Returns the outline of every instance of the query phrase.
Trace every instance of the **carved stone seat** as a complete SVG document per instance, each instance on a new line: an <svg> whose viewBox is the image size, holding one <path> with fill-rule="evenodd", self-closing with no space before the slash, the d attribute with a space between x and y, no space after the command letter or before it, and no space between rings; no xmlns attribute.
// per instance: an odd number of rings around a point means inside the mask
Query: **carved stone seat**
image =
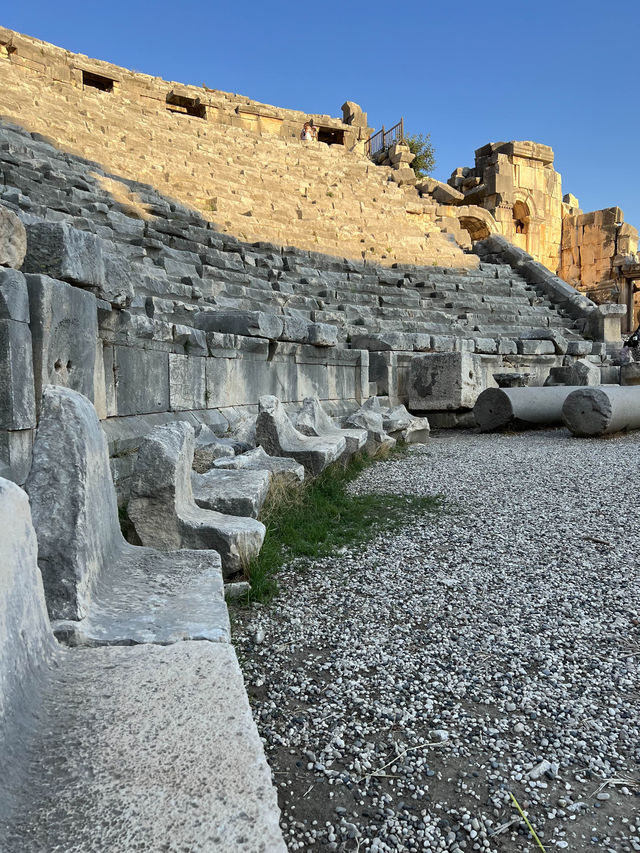
<svg viewBox="0 0 640 853"><path fill-rule="evenodd" d="M214 549L219 552L225 576L230 576L242 570L260 550L266 531L262 523L252 518L229 515L201 508L195 502L192 489L191 476L194 451L194 430L187 422L175 422L155 428L140 445L128 506L128 514L142 543L162 550L195 549Z"/></svg>
<svg viewBox="0 0 640 853"><path fill-rule="evenodd" d="M367 431L363 429L352 428L340 429L323 409L318 398L304 398L302 407L296 416L295 423L296 429L304 435L311 436L341 436L345 439L346 447L341 460L346 461L366 446L367 438Z"/></svg>
<svg viewBox="0 0 640 853"><path fill-rule="evenodd" d="M45 587L50 616L57 634L76 644L167 643L187 639L229 640L229 622L224 600L220 556L214 551L182 551L170 554L126 543L120 530L115 490L111 477L106 440L93 406L83 395L66 388L50 386L45 389L41 417L35 441L32 466L26 485L31 501L33 521L38 537L38 559Z"/></svg>
<svg viewBox="0 0 640 853"><path fill-rule="evenodd" d="M322 472L327 466L341 457L346 448L346 438L341 435L305 436L294 427L279 400L271 395L260 396L258 417L256 423L256 440L270 455L292 458L304 466L306 472L316 475Z"/></svg>
<svg viewBox="0 0 640 853"><path fill-rule="evenodd" d="M287 853L278 824L279 812L263 750L252 716L235 653L230 643L206 641L68 649L56 643L49 623L27 495L16 485L0 478L0 752L3 768L0 777L0 849L5 853L43 853L56 850L90 853L130 849L153 851L171 848L203 853L214 850L224 853ZM159 592L151 585L150 598ZM69 530L61 526L61 538Z"/></svg>

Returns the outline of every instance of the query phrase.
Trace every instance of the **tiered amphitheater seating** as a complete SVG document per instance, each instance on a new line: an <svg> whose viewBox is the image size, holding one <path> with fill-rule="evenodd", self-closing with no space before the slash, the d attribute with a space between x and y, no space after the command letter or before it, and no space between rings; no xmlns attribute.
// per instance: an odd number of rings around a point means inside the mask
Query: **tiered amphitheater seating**
<svg viewBox="0 0 640 853"><path fill-rule="evenodd" d="M483 263L470 270L400 264L388 267L261 241L248 244L218 230L197 212L169 199L150 186L113 176L97 164L63 152L17 126L6 123L0 127L0 199L29 222L62 221L100 236L113 256L126 261L128 277L133 281L135 296L128 306L129 316L139 314L156 322L191 327L200 312L227 310L260 311L338 327L338 343L374 349L424 350L457 348L454 339L464 339L466 350L485 351L486 340L527 338L532 329L550 326L569 338L579 336L572 319L562 313L508 266ZM371 337L396 334L390 344Z"/></svg>
<svg viewBox="0 0 640 853"><path fill-rule="evenodd" d="M383 262L435 263L455 267L477 266L477 259L464 253L450 237L443 234L423 212L423 204L414 187L400 187L390 179L392 171L342 147L256 134L235 126L213 124L190 116L159 110L155 102L148 110L122 97L92 89L82 89L34 75L26 75L6 61L1 68L6 79L0 92L0 115L19 121L30 130L45 134L77 155L89 157L122 177L147 183L163 193L199 210L204 218L215 221L221 231L231 233L246 242L261 240L358 259L367 258Z"/></svg>

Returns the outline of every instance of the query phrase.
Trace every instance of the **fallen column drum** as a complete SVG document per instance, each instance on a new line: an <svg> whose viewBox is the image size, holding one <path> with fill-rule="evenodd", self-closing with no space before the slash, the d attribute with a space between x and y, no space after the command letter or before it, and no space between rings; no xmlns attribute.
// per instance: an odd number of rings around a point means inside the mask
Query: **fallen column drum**
<svg viewBox="0 0 640 853"><path fill-rule="evenodd" d="M477 424L483 432L505 429L524 429L546 425L558 425L562 423L562 407L568 395L582 386L545 386L537 387L489 388L479 395L473 410L473 415Z"/></svg>
<svg viewBox="0 0 640 853"><path fill-rule="evenodd" d="M640 386L607 386L605 387L585 387L575 390L566 398L562 410L562 420L575 436L598 436L625 430L640 429Z"/></svg>

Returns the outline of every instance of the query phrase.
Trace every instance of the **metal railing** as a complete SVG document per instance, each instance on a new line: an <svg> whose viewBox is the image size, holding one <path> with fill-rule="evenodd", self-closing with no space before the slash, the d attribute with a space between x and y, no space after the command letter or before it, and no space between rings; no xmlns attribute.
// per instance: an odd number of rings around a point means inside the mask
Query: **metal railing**
<svg viewBox="0 0 640 853"><path fill-rule="evenodd" d="M402 142L404 137L403 117L399 122L387 131L383 125L381 130L372 135L365 143L365 153L368 157L372 158L382 151L386 151L393 144Z"/></svg>

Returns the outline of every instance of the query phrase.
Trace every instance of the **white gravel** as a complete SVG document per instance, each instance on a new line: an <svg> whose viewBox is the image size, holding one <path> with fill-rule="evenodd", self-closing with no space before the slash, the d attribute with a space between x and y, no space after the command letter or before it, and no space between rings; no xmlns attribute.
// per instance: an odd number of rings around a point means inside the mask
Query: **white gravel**
<svg viewBox="0 0 640 853"><path fill-rule="evenodd" d="M257 722L280 793L285 837L291 851L539 851L510 798L512 792L528 815L546 850L640 851L640 680L640 594L638 553L640 470L640 433L603 440L577 440L562 429L506 435L441 432L403 459L377 464L363 474L353 489L444 495L442 512L410 519L405 530L303 568L290 566L280 575L281 595L270 605L239 612L235 638Z"/></svg>

